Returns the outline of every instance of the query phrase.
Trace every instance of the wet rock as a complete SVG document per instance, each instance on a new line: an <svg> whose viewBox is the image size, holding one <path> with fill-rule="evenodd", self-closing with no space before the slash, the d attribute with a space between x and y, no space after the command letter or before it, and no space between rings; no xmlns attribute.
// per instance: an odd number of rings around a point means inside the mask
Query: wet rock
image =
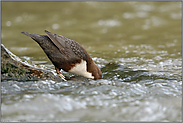
<svg viewBox="0 0 183 123"><path fill-rule="evenodd" d="M18 57L12 53L2 44L1 45L1 81L8 80L24 81L35 80L47 80L62 81L62 79L56 76L52 73L52 71L42 69L31 65L25 62L24 62Z"/></svg>

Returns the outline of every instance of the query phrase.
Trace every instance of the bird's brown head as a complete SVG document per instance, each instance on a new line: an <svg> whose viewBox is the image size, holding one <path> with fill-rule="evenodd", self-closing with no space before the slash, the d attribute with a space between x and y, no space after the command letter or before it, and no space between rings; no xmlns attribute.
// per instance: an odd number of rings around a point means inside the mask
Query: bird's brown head
<svg viewBox="0 0 183 123"><path fill-rule="evenodd" d="M92 61L92 63L88 65L88 72L92 73L92 77L93 75L95 80L100 79L102 79L102 73L99 67Z"/></svg>

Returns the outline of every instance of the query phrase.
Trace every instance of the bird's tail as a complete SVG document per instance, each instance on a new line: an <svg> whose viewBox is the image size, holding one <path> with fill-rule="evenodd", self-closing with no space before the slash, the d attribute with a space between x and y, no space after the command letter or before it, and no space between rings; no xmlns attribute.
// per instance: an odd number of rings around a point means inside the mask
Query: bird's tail
<svg viewBox="0 0 183 123"><path fill-rule="evenodd" d="M20 32L23 34L30 37L36 41L37 42L44 41L42 40L46 37L45 36L31 33L25 32Z"/></svg>

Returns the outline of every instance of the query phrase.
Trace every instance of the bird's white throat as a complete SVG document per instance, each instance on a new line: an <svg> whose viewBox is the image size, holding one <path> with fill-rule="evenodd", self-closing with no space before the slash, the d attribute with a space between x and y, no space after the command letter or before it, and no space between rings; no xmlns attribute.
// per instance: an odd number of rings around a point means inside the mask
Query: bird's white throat
<svg viewBox="0 0 183 123"><path fill-rule="evenodd" d="M94 75L93 77L92 74L93 73L87 72L86 66L87 67L86 61L83 60L79 63L78 63L72 68L67 72L70 72L78 75L85 76L83 77L94 79Z"/></svg>

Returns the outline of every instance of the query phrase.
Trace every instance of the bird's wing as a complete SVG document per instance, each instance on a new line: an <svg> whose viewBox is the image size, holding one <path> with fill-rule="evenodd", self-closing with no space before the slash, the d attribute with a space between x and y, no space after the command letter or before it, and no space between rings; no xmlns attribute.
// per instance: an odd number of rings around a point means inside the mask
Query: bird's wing
<svg viewBox="0 0 183 123"><path fill-rule="evenodd" d="M47 35L51 40L58 48L60 50L64 50L65 46L65 42L63 40L65 39L62 39L62 37L56 34L53 34L45 30L45 32Z"/></svg>
<svg viewBox="0 0 183 123"><path fill-rule="evenodd" d="M70 39L66 41L68 43L65 43L69 46L67 47L70 47L73 53L80 58L86 60L87 59L86 52L82 46L78 43L75 41L71 39Z"/></svg>
<svg viewBox="0 0 183 123"><path fill-rule="evenodd" d="M86 56L85 52L80 44L73 40L60 35L54 34L51 33L45 30L45 32L52 41L58 48L59 50L67 56L70 57L70 56L75 57L73 56L86 60Z"/></svg>

